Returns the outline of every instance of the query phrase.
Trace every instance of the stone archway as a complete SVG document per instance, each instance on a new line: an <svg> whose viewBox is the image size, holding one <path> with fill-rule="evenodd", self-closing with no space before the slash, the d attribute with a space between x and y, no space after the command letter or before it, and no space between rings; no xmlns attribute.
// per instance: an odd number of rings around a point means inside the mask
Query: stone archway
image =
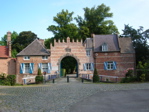
<svg viewBox="0 0 149 112"><path fill-rule="evenodd" d="M61 72L61 62L64 58L66 58L66 57L73 57L76 60L77 63L77 74L76 74L76 77L78 77L78 74L79 74L79 66L81 63L80 63L80 60L77 58L77 56L74 56L73 54L70 54L68 53L62 56L58 59L58 63L57 64L58 65L58 71L60 73ZM59 75L60 75L60 74Z"/></svg>

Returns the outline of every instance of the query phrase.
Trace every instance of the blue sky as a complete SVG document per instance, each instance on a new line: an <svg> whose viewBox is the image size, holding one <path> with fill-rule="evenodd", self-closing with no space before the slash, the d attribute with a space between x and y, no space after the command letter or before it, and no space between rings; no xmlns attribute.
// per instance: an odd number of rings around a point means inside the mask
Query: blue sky
<svg viewBox="0 0 149 112"><path fill-rule="evenodd" d="M124 24L128 24L134 28L139 28L139 26L143 26L144 30L149 29L149 23L148 25L149 15L148 13L149 9L148 3L149 5L149 0L0 0L0 37L3 37L6 33L7 31L11 31L11 32L15 31L19 33L23 31L31 31L35 33L40 38L46 39L52 37L53 35L51 32L47 31L48 26L55 24L53 20L53 17L63 9L66 10L67 8L69 12L74 12L73 18L79 15L83 17L84 12L83 8L87 7L92 8L93 6L97 6L102 4L103 3L111 8L111 12L113 13L113 17L111 18L114 22L118 29L120 33L122 33L122 29L124 29Z"/></svg>

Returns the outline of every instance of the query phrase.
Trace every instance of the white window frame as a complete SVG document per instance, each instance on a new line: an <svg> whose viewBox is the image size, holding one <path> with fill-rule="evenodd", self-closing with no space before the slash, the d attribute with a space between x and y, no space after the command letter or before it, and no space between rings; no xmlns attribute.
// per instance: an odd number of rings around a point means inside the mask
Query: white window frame
<svg viewBox="0 0 149 112"><path fill-rule="evenodd" d="M30 56L24 56L24 60L30 60Z"/></svg>
<svg viewBox="0 0 149 112"><path fill-rule="evenodd" d="M105 42L102 46L102 51L108 51L108 46Z"/></svg>
<svg viewBox="0 0 149 112"><path fill-rule="evenodd" d="M24 73L30 73L30 63L24 63Z"/></svg>
<svg viewBox="0 0 149 112"><path fill-rule="evenodd" d="M91 56L91 50L89 49L86 50L86 55L89 56Z"/></svg>
<svg viewBox="0 0 149 112"><path fill-rule="evenodd" d="M86 63L86 70L91 70L91 63Z"/></svg>
<svg viewBox="0 0 149 112"><path fill-rule="evenodd" d="M47 60L48 58L48 56L42 56L42 60Z"/></svg>
<svg viewBox="0 0 149 112"><path fill-rule="evenodd" d="M107 70L113 70L114 66L114 65L112 61L108 62L107 63Z"/></svg>
<svg viewBox="0 0 149 112"><path fill-rule="evenodd" d="M44 72L48 73L48 63L42 63L42 72ZM44 70L45 69L47 70Z"/></svg>

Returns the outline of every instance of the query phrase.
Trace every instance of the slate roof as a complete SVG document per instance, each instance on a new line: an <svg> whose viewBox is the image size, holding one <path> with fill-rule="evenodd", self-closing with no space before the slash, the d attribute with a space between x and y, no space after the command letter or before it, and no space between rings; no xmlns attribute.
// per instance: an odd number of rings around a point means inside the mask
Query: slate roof
<svg viewBox="0 0 149 112"><path fill-rule="evenodd" d="M135 53L135 52L132 42L131 38L118 38L119 44L120 50L121 48L121 53Z"/></svg>
<svg viewBox="0 0 149 112"><path fill-rule="evenodd" d="M9 50L7 46L0 46L0 58L8 58L9 57L8 50Z"/></svg>
<svg viewBox="0 0 149 112"><path fill-rule="evenodd" d="M25 48L19 53L18 52L17 56L27 56L25 55L33 56L37 56L50 55L50 54L45 48L39 41L40 40L36 39L34 41Z"/></svg>
<svg viewBox="0 0 149 112"><path fill-rule="evenodd" d="M94 37L94 52L102 52L101 46L105 43L108 45L108 52L119 51L120 51L118 41L118 36L116 35L94 35L93 39Z"/></svg>

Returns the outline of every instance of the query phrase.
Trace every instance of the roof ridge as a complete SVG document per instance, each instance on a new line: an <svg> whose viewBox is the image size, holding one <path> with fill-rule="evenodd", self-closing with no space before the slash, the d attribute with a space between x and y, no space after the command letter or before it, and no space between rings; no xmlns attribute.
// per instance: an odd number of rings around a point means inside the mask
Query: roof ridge
<svg viewBox="0 0 149 112"><path fill-rule="evenodd" d="M36 40L39 40L37 38L33 41L21 51L16 55L18 55L23 51L33 44Z"/></svg>

